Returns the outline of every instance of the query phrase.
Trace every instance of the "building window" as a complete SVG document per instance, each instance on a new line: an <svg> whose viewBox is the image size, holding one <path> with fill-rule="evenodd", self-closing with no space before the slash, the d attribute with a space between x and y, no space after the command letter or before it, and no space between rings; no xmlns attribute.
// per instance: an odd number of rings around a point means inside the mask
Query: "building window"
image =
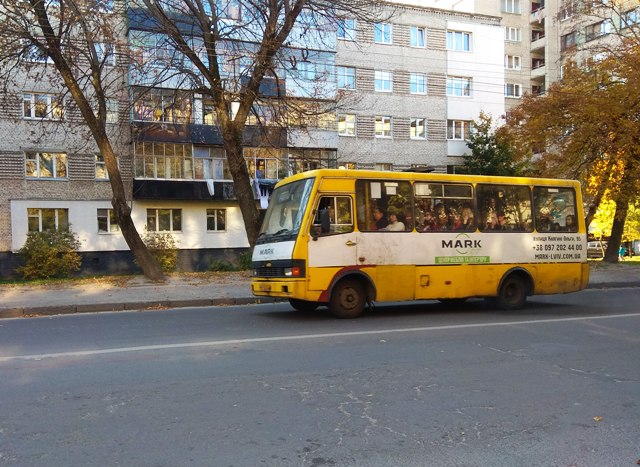
<svg viewBox="0 0 640 467"><path fill-rule="evenodd" d="M519 56L505 55L505 68L511 70L521 70L521 57Z"/></svg>
<svg viewBox="0 0 640 467"><path fill-rule="evenodd" d="M68 209L52 208L27 208L28 222L28 231L31 232L56 231L69 231Z"/></svg>
<svg viewBox="0 0 640 467"><path fill-rule="evenodd" d="M230 20L238 21L242 19L242 13L241 2L238 0L227 0L224 2L220 2L221 7L220 16L225 19Z"/></svg>
<svg viewBox="0 0 640 467"><path fill-rule="evenodd" d="M111 99L105 99L106 113L106 123L111 123L109 124L117 123L119 115L118 112L118 104L117 100Z"/></svg>
<svg viewBox="0 0 640 467"><path fill-rule="evenodd" d="M230 180L232 179L226 158L224 149L217 147L201 147L197 146L193 148L194 162L194 178L197 180Z"/></svg>
<svg viewBox="0 0 640 467"><path fill-rule="evenodd" d="M415 94L426 94L426 77L424 74L416 73L410 73L410 93Z"/></svg>
<svg viewBox="0 0 640 467"><path fill-rule="evenodd" d="M393 75L391 72L381 71L375 71L375 92L391 92L393 85Z"/></svg>
<svg viewBox="0 0 640 467"><path fill-rule="evenodd" d="M27 62L35 63L52 64L53 60L43 51L35 45L25 42L26 47L26 51L24 57Z"/></svg>
<svg viewBox="0 0 640 467"><path fill-rule="evenodd" d="M471 78L465 77L457 77L453 76L451 77L447 77L446 88L447 94L448 96L467 97L471 96L471 85L472 81Z"/></svg>
<svg viewBox="0 0 640 467"><path fill-rule="evenodd" d="M338 134L341 136L356 136L356 116L352 114L343 114L338 116Z"/></svg>
<svg viewBox="0 0 640 467"><path fill-rule="evenodd" d="M107 66L115 66L116 64L115 45L112 43L96 43L95 48L98 61L99 64L103 64Z"/></svg>
<svg viewBox="0 0 640 467"><path fill-rule="evenodd" d="M425 39L426 35L425 28L414 26L410 26L410 47L416 47L425 48Z"/></svg>
<svg viewBox="0 0 640 467"><path fill-rule="evenodd" d="M412 118L410 125L410 139L426 139L427 135L426 130L426 119L422 118Z"/></svg>
<svg viewBox="0 0 640 467"><path fill-rule="evenodd" d="M585 40L590 41L595 39L599 37L610 33L612 28L612 24L610 19L609 19L590 25L585 28Z"/></svg>
<svg viewBox="0 0 640 467"><path fill-rule="evenodd" d="M337 23L337 35L338 39L347 40L353 41L356 40L356 23L355 19L347 18L338 18Z"/></svg>
<svg viewBox="0 0 640 467"><path fill-rule="evenodd" d="M392 117L388 116L375 116L375 138L392 138Z"/></svg>
<svg viewBox="0 0 640 467"><path fill-rule="evenodd" d="M447 50L458 51L471 51L471 33L467 32L455 31L447 31L446 38L447 36Z"/></svg>
<svg viewBox="0 0 640 467"><path fill-rule="evenodd" d="M503 13L507 13L520 14L521 12L520 4L520 0L501 0L501 10Z"/></svg>
<svg viewBox="0 0 640 467"><path fill-rule="evenodd" d="M471 121L457 120L447 120L447 140L468 140L470 133L472 122Z"/></svg>
<svg viewBox="0 0 640 467"><path fill-rule="evenodd" d="M636 8L628 11L623 14L622 20L622 24L621 24L623 28L632 26L640 22L640 8Z"/></svg>
<svg viewBox="0 0 640 467"><path fill-rule="evenodd" d="M520 98L522 94L521 86L520 84L506 83L505 86L505 96L507 97L511 97Z"/></svg>
<svg viewBox="0 0 640 467"><path fill-rule="evenodd" d="M356 69L352 67L337 66L336 69L338 88L343 89L352 90L356 88Z"/></svg>
<svg viewBox="0 0 640 467"><path fill-rule="evenodd" d="M146 142L142 143L137 143L135 147L135 178L162 179L194 179L193 168L192 145L187 144L159 143Z"/></svg>
<svg viewBox="0 0 640 467"><path fill-rule="evenodd" d="M37 119L60 120L63 118L64 109L63 100L60 95L39 93L23 93L23 118L28 119Z"/></svg>
<svg viewBox="0 0 640 467"><path fill-rule="evenodd" d="M520 42L521 40L521 31L519 28L511 27L505 27L505 41L514 42Z"/></svg>
<svg viewBox="0 0 640 467"><path fill-rule="evenodd" d="M392 44L392 25L388 23L375 23L375 42L381 44Z"/></svg>
<svg viewBox="0 0 640 467"><path fill-rule="evenodd" d="M226 209L206 209L207 223L207 231L217 231L217 232L226 230Z"/></svg>
<svg viewBox="0 0 640 467"><path fill-rule="evenodd" d="M147 220L146 227L148 231L181 231L181 227L182 209L147 209Z"/></svg>
<svg viewBox="0 0 640 467"><path fill-rule="evenodd" d="M40 153L25 153L25 174L27 178L53 179L60 178L67 178L67 153L54 153L42 152Z"/></svg>
<svg viewBox="0 0 640 467"><path fill-rule="evenodd" d="M568 34L564 35L561 36L561 50L563 51L571 48L577 45L577 34L575 31Z"/></svg>
<svg viewBox="0 0 640 467"><path fill-rule="evenodd" d="M140 121L149 121L179 123L191 123L192 119L192 101L191 94L183 91L168 89L152 88L154 89L140 89L135 92L133 111L133 119Z"/></svg>
<svg viewBox="0 0 640 467"><path fill-rule="evenodd" d="M100 154L95 154L95 178L98 180L109 180L108 173L104 160L104 157Z"/></svg>
<svg viewBox="0 0 640 467"><path fill-rule="evenodd" d="M115 211L112 209L108 209L97 209L97 213L98 233L112 233L119 232L120 228L117 222L115 215Z"/></svg>

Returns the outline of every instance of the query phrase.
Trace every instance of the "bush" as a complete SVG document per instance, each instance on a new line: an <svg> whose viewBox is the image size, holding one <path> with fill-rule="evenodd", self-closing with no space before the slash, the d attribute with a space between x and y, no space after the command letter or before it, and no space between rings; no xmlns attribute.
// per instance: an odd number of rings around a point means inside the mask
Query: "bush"
<svg viewBox="0 0 640 467"><path fill-rule="evenodd" d="M211 260L209 267L209 271L218 272L223 272L242 271L251 269L251 261L252 257L251 252L240 253L237 262L233 262L221 260Z"/></svg>
<svg viewBox="0 0 640 467"><path fill-rule="evenodd" d="M82 259L78 251L80 243L76 235L70 231L45 231L43 232L31 232L27 234L27 239L23 247L18 251L18 255L24 259L24 265L15 269L24 279L43 279L63 277L67 277L80 269Z"/></svg>
<svg viewBox="0 0 640 467"><path fill-rule="evenodd" d="M177 244L171 233L167 232L147 232L143 235L142 239L152 255L158 262L165 273L170 272L175 270L177 265L177 259L178 253Z"/></svg>
<svg viewBox="0 0 640 467"><path fill-rule="evenodd" d="M252 261L252 255L251 251L248 252L240 253L239 258L239 266L240 270L249 270L251 269Z"/></svg>

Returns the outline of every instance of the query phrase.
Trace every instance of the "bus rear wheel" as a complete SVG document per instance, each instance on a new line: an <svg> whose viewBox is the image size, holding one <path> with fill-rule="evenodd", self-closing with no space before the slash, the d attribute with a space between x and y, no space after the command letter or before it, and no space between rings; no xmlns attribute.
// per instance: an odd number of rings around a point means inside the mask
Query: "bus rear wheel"
<svg viewBox="0 0 640 467"><path fill-rule="evenodd" d="M500 288L497 298L497 303L500 309L505 310L512 310L519 309L523 307L527 297L528 291L527 285L525 281L522 277L515 275L511 275L505 278Z"/></svg>
<svg viewBox="0 0 640 467"><path fill-rule="evenodd" d="M365 288L360 281L352 279L344 279L336 284L332 292L329 307L330 312L334 317L346 319L350 319L358 317L363 311L367 300Z"/></svg>
<svg viewBox="0 0 640 467"><path fill-rule="evenodd" d="M302 312L311 312L316 310L319 304L316 302L297 299L290 298L289 301L290 305L297 311Z"/></svg>

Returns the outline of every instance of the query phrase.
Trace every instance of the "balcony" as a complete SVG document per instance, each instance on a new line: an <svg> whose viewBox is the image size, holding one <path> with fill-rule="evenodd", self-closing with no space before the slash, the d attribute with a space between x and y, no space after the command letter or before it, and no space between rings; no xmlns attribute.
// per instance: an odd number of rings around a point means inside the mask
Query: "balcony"
<svg viewBox="0 0 640 467"><path fill-rule="evenodd" d="M546 75L546 71L545 60L542 58L532 58L531 75L531 79L535 79Z"/></svg>
<svg viewBox="0 0 640 467"><path fill-rule="evenodd" d="M530 24L544 24L544 21L547 15L546 8L545 10L544 6L541 6L536 9L531 11L530 18Z"/></svg>

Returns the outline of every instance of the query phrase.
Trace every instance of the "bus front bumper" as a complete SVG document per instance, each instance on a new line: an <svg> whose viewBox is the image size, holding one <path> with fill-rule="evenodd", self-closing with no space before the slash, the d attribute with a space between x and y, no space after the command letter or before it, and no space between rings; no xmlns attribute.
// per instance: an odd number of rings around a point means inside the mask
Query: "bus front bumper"
<svg viewBox="0 0 640 467"><path fill-rule="evenodd" d="M306 288L304 280L266 280L254 279L251 284L252 293L256 296L281 297L284 298L296 298L305 296Z"/></svg>

